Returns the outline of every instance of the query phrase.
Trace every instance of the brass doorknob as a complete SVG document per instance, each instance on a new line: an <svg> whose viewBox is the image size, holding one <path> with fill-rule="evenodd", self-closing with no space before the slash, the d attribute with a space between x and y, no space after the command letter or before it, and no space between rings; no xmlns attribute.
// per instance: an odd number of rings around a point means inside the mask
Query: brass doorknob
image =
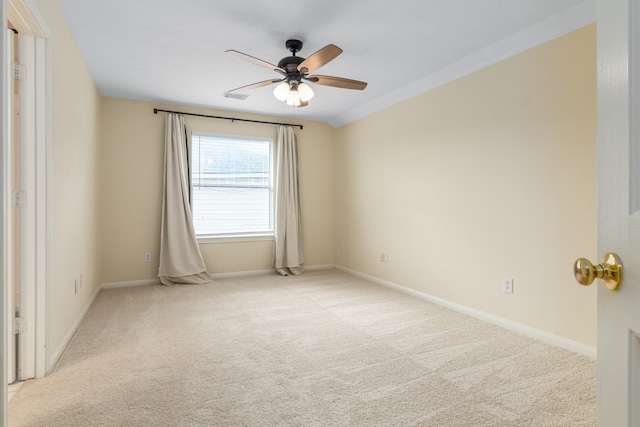
<svg viewBox="0 0 640 427"><path fill-rule="evenodd" d="M574 274L577 281L582 285L588 286L597 278L603 281L608 290L615 291L622 281L622 264L620 259L616 254L608 253L603 256L600 264L594 266L588 259L581 258L576 261L574 267Z"/></svg>

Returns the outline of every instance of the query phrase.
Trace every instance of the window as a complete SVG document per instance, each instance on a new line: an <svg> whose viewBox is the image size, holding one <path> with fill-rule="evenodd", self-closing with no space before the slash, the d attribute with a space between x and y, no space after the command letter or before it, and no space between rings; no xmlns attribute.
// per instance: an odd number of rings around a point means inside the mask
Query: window
<svg viewBox="0 0 640 427"><path fill-rule="evenodd" d="M216 237L273 236L273 188L272 165L272 144L271 140L227 137L192 133L192 205L194 228L198 238Z"/></svg>

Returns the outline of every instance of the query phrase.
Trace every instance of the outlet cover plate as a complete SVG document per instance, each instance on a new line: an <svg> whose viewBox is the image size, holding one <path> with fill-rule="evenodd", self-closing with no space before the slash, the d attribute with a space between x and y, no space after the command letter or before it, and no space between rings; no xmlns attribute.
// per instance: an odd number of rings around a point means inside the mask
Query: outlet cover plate
<svg viewBox="0 0 640 427"><path fill-rule="evenodd" d="M504 277L503 280L503 292L506 293L513 293L513 279L509 277Z"/></svg>

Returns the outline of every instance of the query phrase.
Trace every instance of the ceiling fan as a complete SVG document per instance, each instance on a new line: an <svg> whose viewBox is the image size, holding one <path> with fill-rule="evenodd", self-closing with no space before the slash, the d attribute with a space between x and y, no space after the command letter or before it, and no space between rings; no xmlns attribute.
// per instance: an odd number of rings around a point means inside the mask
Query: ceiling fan
<svg viewBox="0 0 640 427"><path fill-rule="evenodd" d="M228 93L257 88L273 84L280 83L273 91L276 98L294 107L305 107L313 96L313 90L303 80L316 84L348 89L363 90L368 86L366 82L331 76L319 75L309 75L335 58L344 51L331 43L305 59L295 55L302 49L303 43L299 40L292 39L285 42L286 48L292 52L292 56L285 57L279 61L278 66L235 50L229 50L225 52L260 66L280 73L283 77L279 79L272 79L236 88L228 91Z"/></svg>

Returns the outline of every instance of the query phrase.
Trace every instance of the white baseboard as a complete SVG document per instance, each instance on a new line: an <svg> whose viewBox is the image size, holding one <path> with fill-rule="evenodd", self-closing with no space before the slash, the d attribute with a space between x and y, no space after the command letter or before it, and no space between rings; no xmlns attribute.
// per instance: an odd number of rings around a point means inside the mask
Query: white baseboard
<svg viewBox="0 0 640 427"><path fill-rule="evenodd" d="M156 285L161 283L159 279L155 278L156 279L146 279L130 281L108 282L100 284L100 289L107 289L131 287L151 285ZM276 273L275 269L263 269L259 270L255 270L220 273L212 273L211 276L213 280L218 279L255 276L269 274L274 274ZM305 266L305 271L311 271L332 269L336 266L332 264L326 264L322 265Z"/></svg>
<svg viewBox="0 0 640 427"><path fill-rule="evenodd" d="M110 282L101 284L101 289L110 289L132 287L152 285L157 285L161 284L160 279L157 278L153 279L146 279L130 281ZM211 274L211 279L219 279L237 277L261 275L275 273L275 269L266 269L264 270L258 270L222 273L215 273Z"/></svg>
<svg viewBox="0 0 640 427"><path fill-rule="evenodd" d="M147 279L130 281L112 282L102 283L100 286L101 289L108 289L130 287L144 286L151 285L160 284L160 280L156 278L157 279Z"/></svg>
<svg viewBox="0 0 640 427"><path fill-rule="evenodd" d="M575 341L535 328L503 318L450 301L388 281L372 276L338 265L335 268L371 282L426 300L499 326L566 349L595 359L597 354L597 348Z"/></svg>
<svg viewBox="0 0 640 427"><path fill-rule="evenodd" d="M277 270L273 269L254 270L223 273L215 273L211 274L213 280L218 279L240 277L244 277L261 275L270 274L275 274ZM335 265L331 264L327 264L321 265L304 266L304 271L326 270L335 268Z"/></svg>
<svg viewBox="0 0 640 427"><path fill-rule="evenodd" d="M88 312L100 291L102 287L98 286L84 306L82 310L65 335L63 339L56 349L49 358L46 369L46 375L48 375L53 369L79 327L82 321Z"/></svg>
<svg viewBox="0 0 640 427"><path fill-rule="evenodd" d="M322 265L304 266L305 271L309 271L326 270L334 269L336 266L333 264L326 264Z"/></svg>
<svg viewBox="0 0 640 427"><path fill-rule="evenodd" d="M211 275L212 279L219 279L241 277L256 276L260 275L271 274L275 273L275 269L264 269L260 270L240 271L233 272L221 273L212 273Z"/></svg>

